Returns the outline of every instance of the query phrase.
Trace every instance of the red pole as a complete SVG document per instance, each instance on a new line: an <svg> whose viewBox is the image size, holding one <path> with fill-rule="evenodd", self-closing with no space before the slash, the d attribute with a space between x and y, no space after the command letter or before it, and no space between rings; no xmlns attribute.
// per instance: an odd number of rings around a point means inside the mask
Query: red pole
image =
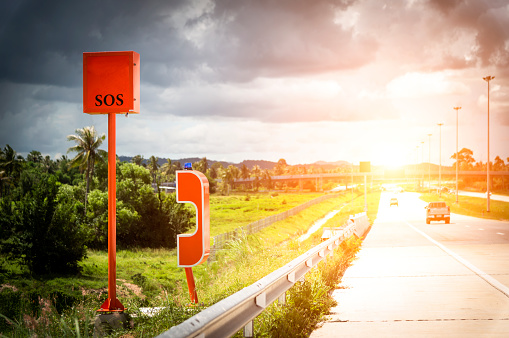
<svg viewBox="0 0 509 338"><path fill-rule="evenodd" d="M109 113L108 116L108 299L104 302L99 311L110 312L120 312L124 311L124 307L116 297L116 113Z"/></svg>
<svg viewBox="0 0 509 338"><path fill-rule="evenodd" d="M193 272L191 267L187 268L185 268L185 270L187 281L189 293L192 302L196 304L198 303L198 299L195 284Z"/></svg>

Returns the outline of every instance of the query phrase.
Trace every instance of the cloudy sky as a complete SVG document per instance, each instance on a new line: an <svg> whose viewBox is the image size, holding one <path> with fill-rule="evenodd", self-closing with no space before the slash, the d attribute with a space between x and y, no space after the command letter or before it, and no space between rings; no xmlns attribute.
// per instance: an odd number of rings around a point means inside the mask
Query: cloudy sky
<svg viewBox="0 0 509 338"><path fill-rule="evenodd" d="M275 161L283 157L290 164L345 160L351 162L370 161L374 164L398 164L428 161L430 147L432 164L439 161L439 128L436 123L442 122L442 164L452 164L450 157L456 150L456 110L459 105L459 147L473 150L475 159L485 162L487 157L487 103L488 85L483 76L496 76L490 83L490 158L500 155L505 161L509 156L509 0L397 0L384 2L377 0L232 0L56 1L20 0L0 2L0 147L9 144L22 155L36 149L44 154L59 157L72 145L65 138L79 128L93 124L100 133L107 133L107 116L83 114L83 52L133 50L141 55L141 114L117 117L117 154L178 158L198 157L235 162L260 159Z"/></svg>

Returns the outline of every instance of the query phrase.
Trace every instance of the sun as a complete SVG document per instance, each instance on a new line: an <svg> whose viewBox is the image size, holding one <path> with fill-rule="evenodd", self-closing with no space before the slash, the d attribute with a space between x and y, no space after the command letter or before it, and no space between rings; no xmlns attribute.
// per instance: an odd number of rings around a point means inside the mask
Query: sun
<svg viewBox="0 0 509 338"><path fill-rule="evenodd" d="M403 166L409 162L405 155L407 153L403 149L403 147L397 146L392 146L387 149L379 154L379 163L383 165L387 169L399 169Z"/></svg>

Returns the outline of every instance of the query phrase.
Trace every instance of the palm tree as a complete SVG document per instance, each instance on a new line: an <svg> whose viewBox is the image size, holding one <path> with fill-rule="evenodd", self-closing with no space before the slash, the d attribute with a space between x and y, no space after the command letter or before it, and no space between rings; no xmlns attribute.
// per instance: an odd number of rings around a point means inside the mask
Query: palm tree
<svg viewBox="0 0 509 338"><path fill-rule="evenodd" d="M78 166L80 170L85 171L86 184L85 201L85 213L86 211L87 196L89 191L89 186L90 178L93 177L95 164L103 158L99 155L106 155L106 151L99 149L99 147L106 137L104 133L102 135L98 136L94 126L75 129L76 135L68 135L66 140L76 142L75 146L68 148L68 152L77 152L77 155L68 163L72 167Z"/></svg>
<svg viewBox="0 0 509 338"><path fill-rule="evenodd" d="M152 175L153 179L153 183L156 183L156 177L158 170L160 166L158 163L158 158L152 155L149 160L149 162L148 167Z"/></svg>
<svg viewBox="0 0 509 338"><path fill-rule="evenodd" d="M259 183L262 171L260 167L257 165L253 166L253 167L251 171L252 176L254 177L253 186L258 191Z"/></svg>
<svg viewBox="0 0 509 338"><path fill-rule="evenodd" d="M26 160L29 162L39 163L43 161L43 157L41 153L39 151L33 150L27 155L27 156Z"/></svg>
<svg viewBox="0 0 509 338"><path fill-rule="evenodd" d="M24 160L23 156L17 154L17 153L8 143L3 150L0 155L1 160L0 161L0 167L5 171L4 175L8 176L12 179L14 179L20 175L22 168Z"/></svg>
<svg viewBox="0 0 509 338"><path fill-rule="evenodd" d="M242 164L241 167L241 177L245 180L250 177L250 172L248 167L244 164Z"/></svg>
<svg viewBox="0 0 509 338"><path fill-rule="evenodd" d="M143 166L143 161L144 159L142 155L135 155L131 160L131 162L136 164L140 166Z"/></svg>
<svg viewBox="0 0 509 338"><path fill-rule="evenodd" d="M162 173L166 175L167 177L168 178L175 174L175 170L176 166L173 164L172 163L171 159L167 159L167 162L165 163L161 166Z"/></svg>
<svg viewBox="0 0 509 338"><path fill-rule="evenodd" d="M0 197L2 197L3 191L4 182L6 185L11 178L6 174L6 172L4 170L0 170Z"/></svg>

